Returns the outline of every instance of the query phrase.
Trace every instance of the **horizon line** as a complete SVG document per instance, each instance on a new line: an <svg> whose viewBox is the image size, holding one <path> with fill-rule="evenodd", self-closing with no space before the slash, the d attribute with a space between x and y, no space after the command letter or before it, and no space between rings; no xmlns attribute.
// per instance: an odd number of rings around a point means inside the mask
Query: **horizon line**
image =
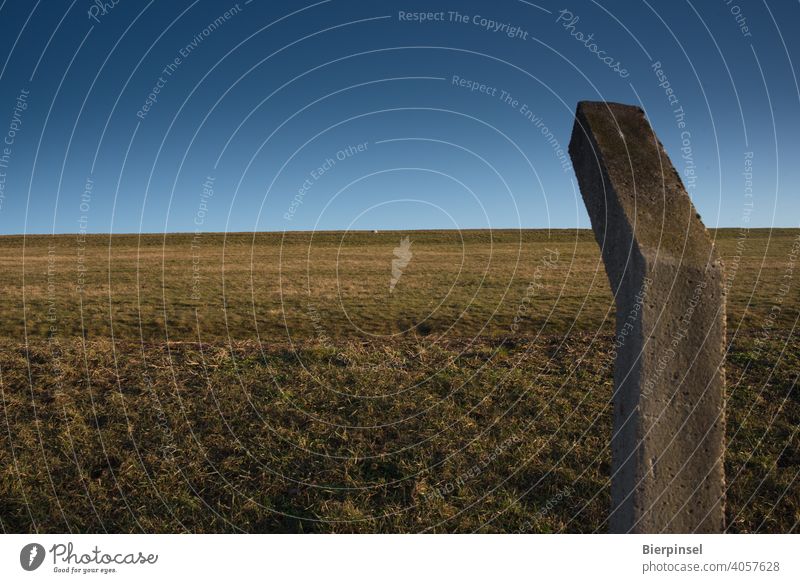
<svg viewBox="0 0 800 583"><path fill-rule="evenodd" d="M472 232L476 231L485 232L513 231L517 232L530 231L582 231L593 232L592 227L518 227L470 228L461 229L447 228L376 229L329 229L307 230L272 230L250 231L197 231L197 230L153 232L110 232L106 231L85 233L75 232L34 232L0 233L0 237L7 237L82 236L86 237L97 236L132 236L205 235L235 235L276 234L292 235L296 234L331 233L369 233L373 234L413 232ZM706 226L706 230L719 230L742 229L749 231L758 230L800 230L800 226L755 226L728 225L710 227Z"/></svg>

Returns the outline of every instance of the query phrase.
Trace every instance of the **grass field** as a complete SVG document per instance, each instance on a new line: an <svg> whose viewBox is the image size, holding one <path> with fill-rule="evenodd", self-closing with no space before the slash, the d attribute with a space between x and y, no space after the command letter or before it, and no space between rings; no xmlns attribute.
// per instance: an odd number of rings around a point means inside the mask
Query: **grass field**
<svg viewBox="0 0 800 583"><path fill-rule="evenodd" d="M0 305L0 527L7 532L239 532L604 532L608 513L614 305L596 244L590 231L455 231L350 233L47 236L0 237L4 300ZM798 230L719 230L711 233L726 263L728 283L727 522L731 532L797 532L800 519L800 400L796 381L800 372ZM412 253L391 290L393 252L405 235Z"/></svg>

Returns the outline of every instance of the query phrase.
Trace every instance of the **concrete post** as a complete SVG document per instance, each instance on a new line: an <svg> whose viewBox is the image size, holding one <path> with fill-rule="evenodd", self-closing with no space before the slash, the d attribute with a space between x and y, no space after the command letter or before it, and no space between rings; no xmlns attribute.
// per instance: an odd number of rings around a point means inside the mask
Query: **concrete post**
<svg viewBox="0 0 800 583"><path fill-rule="evenodd" d="M615 363L614 432L612 438L611 533L655 533L722 532L724 528L724 375L725 317L722 266L711 241L679 177L640 108L606 102L580 102L577 111L569 151L616 302L617 354Z"/></svg>

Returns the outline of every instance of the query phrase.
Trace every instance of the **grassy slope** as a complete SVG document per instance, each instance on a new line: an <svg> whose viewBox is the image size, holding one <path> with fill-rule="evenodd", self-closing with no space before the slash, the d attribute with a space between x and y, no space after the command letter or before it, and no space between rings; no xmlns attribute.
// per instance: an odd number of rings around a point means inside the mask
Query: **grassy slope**
<svg viewBox="0 0 800 583"><path fill-rule="evenodd" d="M411 232L413 257L393 292L389 293L392 253L401 233L248 234L90 237L84 245L71 236L0 238L0 263L6 275L0 314L0 383L4 427L0 428L0 524L6 531L339 531L602 531L609 502L608 481L613 303L594 240L587 231L476 232ZM716 232L719 248L734 279L729 297L728 518L731 531L789 531L800 519L797 434L800 412L796 386L800 349L794 326L800 305L796 273L788 270L798 231ZM85 293L75 292L84 265Z"/></svg>

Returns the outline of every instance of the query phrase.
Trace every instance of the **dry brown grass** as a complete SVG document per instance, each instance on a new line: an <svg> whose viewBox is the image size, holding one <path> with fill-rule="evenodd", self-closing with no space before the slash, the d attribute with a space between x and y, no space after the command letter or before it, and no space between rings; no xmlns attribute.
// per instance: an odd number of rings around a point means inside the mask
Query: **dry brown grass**
<svg viewBox="0 0 800 583"><path fill-rule="evenodd" d="M442 232L411 233L414 254L394 292L389 293L392 254L400 233L202 235L195 251L189 235L90 237L84 248L71 236L0 239L0 261L7 276L0 311L0 425L0 524L4 531L229 532L603 531L608 507L608 438L610 431L612 300L596 246L589 232L494 232ZM719 248L736 277L729 295L728 520L732 532L789 532L800 520L797 380L800 350L795 325L800 305L797 273L785 278L798 231L750 231L737 248L738 231L717 231ZM199 299L191 297L193 256L200 270ZM84 294L76 293L79 260L86 266ZM521 305L530 306L518 327L512 325ZM558 262L542 264L557 249Z"/></svg>

